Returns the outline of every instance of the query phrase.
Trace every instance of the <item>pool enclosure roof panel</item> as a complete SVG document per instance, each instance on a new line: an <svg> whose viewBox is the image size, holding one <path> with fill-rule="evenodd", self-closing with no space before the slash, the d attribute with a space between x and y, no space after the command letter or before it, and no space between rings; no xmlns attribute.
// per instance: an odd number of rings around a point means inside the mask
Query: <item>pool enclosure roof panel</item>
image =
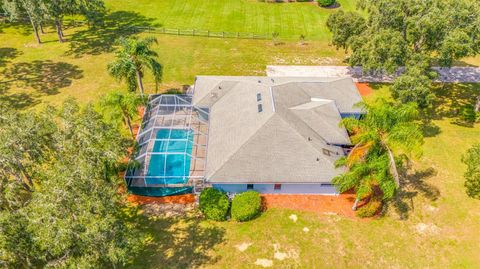
<svg viewBox="0 0 480 269"><path fill-rule="evenodd" d="M189 186L191 178L203 178L206 164L206 151L207 147L209 112L208 108L202 108L192 105L192 96L188 94L181 95L171 94L151 95L143 117L142 124L137 135L137 150L125 176L129 187L172 187Z"/></svg>

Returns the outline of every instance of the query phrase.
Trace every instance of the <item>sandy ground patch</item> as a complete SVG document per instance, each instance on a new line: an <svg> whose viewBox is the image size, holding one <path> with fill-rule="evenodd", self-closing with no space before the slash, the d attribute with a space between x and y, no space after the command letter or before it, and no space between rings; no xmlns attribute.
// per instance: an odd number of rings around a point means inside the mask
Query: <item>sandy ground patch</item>
<svg viewBox="0 0 480 269"><path fill-rule="evenodd" d="M416 225L415 226L415 230L420 234L429 235L436 234L440 231L439 227L433 224L419 223Z"/></svg>
<svg viewBox="0 0 480 269"><path fill-rule="evenodd" d="M252 243L243 242L243 243L236 245L235 248L241 252L243 252L247 250L252 244Z"/></svg>
<svg viewBox="0 0 480 269"><path fill-rule="evenodd" d="M274 259L276 259L282 261L288 258L298 258L298 254L295 250L291 249L285 251L287 252L284 252L280 251L280 245L278 244L273 244L274 250Z"/></svg>
<svg viewBox="0 0 480 269"><path fill-rule="evenodd" d="M255 263L255 265L261 266L265 268L273 266L273 261L268 259L257 259Z"/></svg>
<svg viewBox="0 0 480 269"><path fill-rule="evenodd" d="M438 208L431 205L425 205L424 208L428 211L432 212L436 212L440 210Z"/></svg>
<svg viewBox="0 0 480 269"><path fill-rule="evenodd" d="M293 222L297 222L298 218L299 217L295 214L293 214L289 216L289 220L290 218Z"/></svg>

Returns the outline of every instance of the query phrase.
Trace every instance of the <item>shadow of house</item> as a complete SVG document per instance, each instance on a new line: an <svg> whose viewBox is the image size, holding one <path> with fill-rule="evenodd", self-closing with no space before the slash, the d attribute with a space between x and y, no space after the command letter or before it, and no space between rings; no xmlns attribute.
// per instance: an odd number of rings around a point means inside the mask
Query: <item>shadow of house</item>
<svg viewBox="0 0 480 269"><path fill-rule="evenodd" d="M41 61L40 59L32 62L25 62L17 63L6 69L4 73L6 80L1 83L8 85L7 87L13 84L20 88L31 88L42 94L52 95L57 94L59 89L70 86L75 79L81 79L83 76L83 71L76 66L65 62L53 62L49 60Z"/></svg>
<svg viewBox="0 0 480 269"><path fill-rule="evenodd" d="M132 35L143 31L137 28L140 27L157 27L161 25L153 24L154 19L145 17L136 12L121 11L117 11L104 15L99 22L87 29L78 31L69 37L70 43L70 49L67 54L79 57L85 54L96 55L107 52L111 52L116 41L119 37Z"/></svg>
<svg viewBox="0 0 480 269"><path fill-rule="evenodd" d="M167 218L156 220L149 220L144 223L145 227L151 227L151 231L153 239L150 245L146 246L144 251L138 255L138 257L134 264L133 268L153 268L161 264L165 268L196 268L215 263L219 259L213 255L212 250L218 245L225 241L225 230L222 228L202 223L200 218L194 217L188 217L186 218Z"/></svg>

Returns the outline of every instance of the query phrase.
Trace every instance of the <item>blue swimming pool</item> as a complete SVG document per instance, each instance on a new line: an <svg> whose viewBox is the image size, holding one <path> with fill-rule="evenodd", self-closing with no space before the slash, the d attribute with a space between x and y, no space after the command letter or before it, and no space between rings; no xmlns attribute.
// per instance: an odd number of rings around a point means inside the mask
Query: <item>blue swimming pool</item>
<svg viewBox="0 0 480 269"><path fill-rule="evenodd" d="M155 141L153 148L148 170L147 176L150 176L146 180L148 184L183 184L187 182L189 174L192 149L193 145L193 130L189 129L162 129L157 132L156 137L157 141Z"/></svg>

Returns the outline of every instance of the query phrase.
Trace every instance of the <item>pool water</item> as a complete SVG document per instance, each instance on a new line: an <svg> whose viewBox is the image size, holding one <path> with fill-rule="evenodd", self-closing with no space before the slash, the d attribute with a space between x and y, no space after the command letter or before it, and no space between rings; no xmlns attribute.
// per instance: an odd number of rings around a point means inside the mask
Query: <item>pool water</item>
<svg viewBox="0 0 480 269"><path fill-rule="evenodd" d="M152 154L150 160L147 176L156 177L159 178L147 178L147 184L183 184L187 183L190 169L190 164L193 142L193 130L189 129L162 129L157 132L156 139L166 139L164 140L156 140L152 152L160 152L164 154Z"/></svg>

